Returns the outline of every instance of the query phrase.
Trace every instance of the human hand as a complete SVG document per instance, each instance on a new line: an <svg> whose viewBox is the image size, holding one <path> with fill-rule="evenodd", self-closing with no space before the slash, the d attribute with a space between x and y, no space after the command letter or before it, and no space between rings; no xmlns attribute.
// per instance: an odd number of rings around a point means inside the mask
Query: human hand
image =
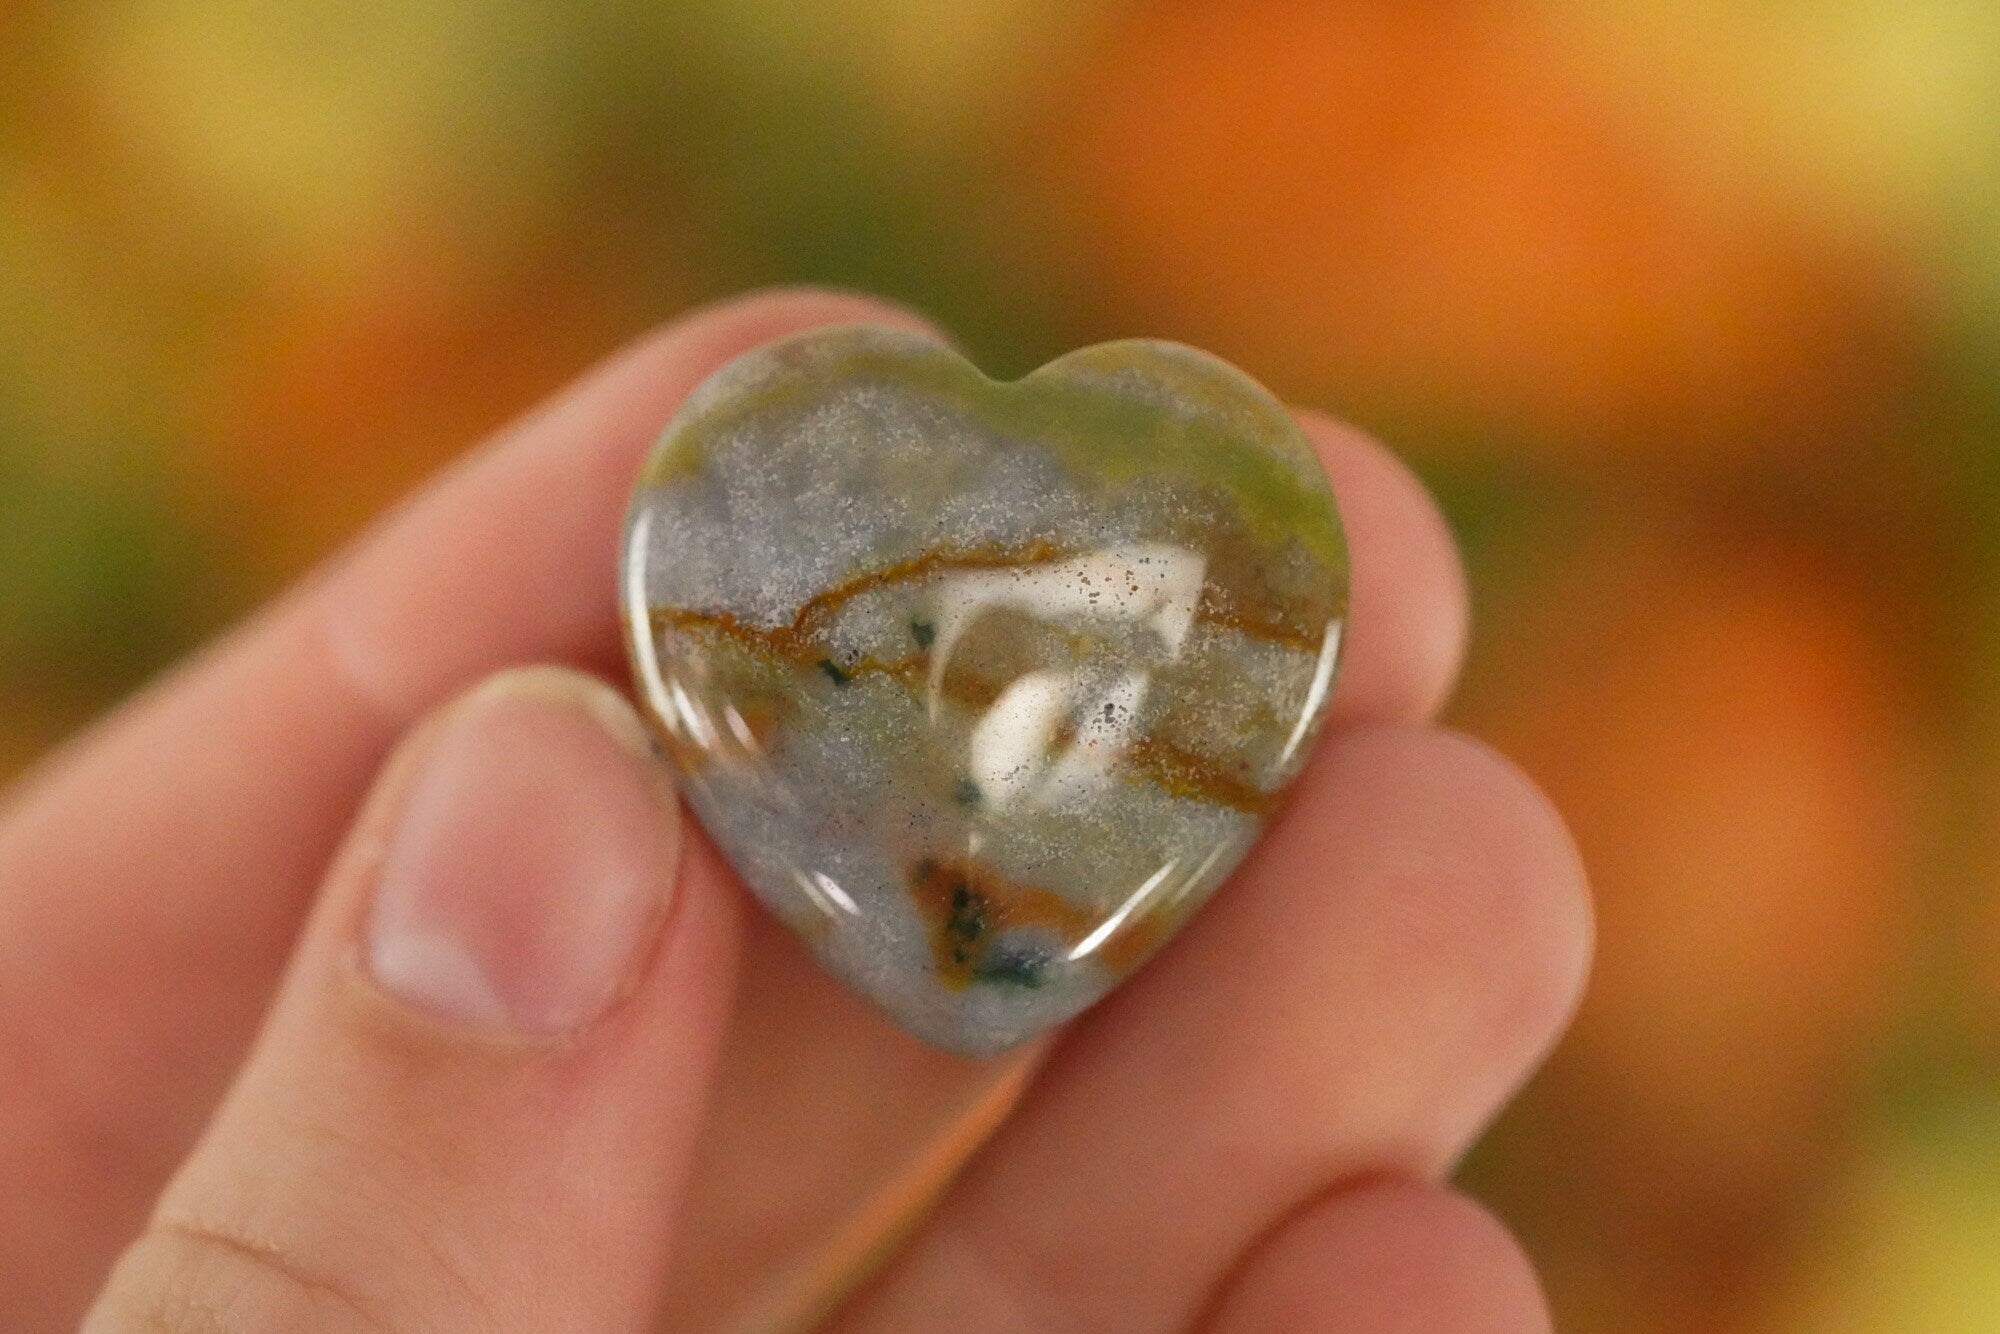
<svg viewBox="0 0 2000 1334"><path fill-rule="evenodd" d="M789 291L696 313L638 344L470 457L326 568L29 776L0 811L0 1328L62 1328L96 1298L88 1329L631 1330L667 1306L679 1328L725 1295L780 1291L792 1317L840 1295L828 1268L772 1257L838 1232L850 1263L892 1240L920 1185L856 1196L837 1162L878 1175L916 1150L926 1114L963 1102L959 1139L1004 1107L1007 1117L886 1266L829 1319L841 1331L1536 1330L1548 1323L1528 1264L1504 1230L1440 1179L1561 1030L1584 973L1591 931L1580 872L1561 824L1519 773L1481 747L1424 722L1449 689L1465 629L1462 585L1444 525L1407 471L1354 432L1302 413L1340 496L1355 572L1347 658L1320 749L1265 839L1203 913L1144 971L1043 1048L985 1066L929 1052L837 990L743 896L678 806L627 705L577 671L621 674L612 571L624 501L643 452L690 388L738 351L824 322L914 320L860 297Z"/></svg>

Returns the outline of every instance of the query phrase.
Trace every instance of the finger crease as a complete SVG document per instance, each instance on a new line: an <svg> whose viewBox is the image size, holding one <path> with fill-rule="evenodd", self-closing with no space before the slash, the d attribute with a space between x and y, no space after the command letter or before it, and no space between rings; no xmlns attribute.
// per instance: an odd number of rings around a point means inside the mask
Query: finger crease
<svg viewBox="0 0 2000 1334"><path fill-rule="evenodd" d="M315 1297L324 1298L350 1312L365 1328L393 1334L393 1326L366 1301L337 1281L313 1273L280 1247L192 1217L157 1215L151 1226L156 1233L188 1243L199 1249L214 1249L278 1277L281 1281Z"/></svg>
<svg viewBox="0 0 2000 1334"><path fill-rule="evenodd" d="M420 707L398 699L381 683L390 675L373 661L381 654L338 617L338 601L323 594L306 599L299 609L306 649L317 664L326 685L336 691L341 699L358 709L385 741L406 726Z"/></svg>

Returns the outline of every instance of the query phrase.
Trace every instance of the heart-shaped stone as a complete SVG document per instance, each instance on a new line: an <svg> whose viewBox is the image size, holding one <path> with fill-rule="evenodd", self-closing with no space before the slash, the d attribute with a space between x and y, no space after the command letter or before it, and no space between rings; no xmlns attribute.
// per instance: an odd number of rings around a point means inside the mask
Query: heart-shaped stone
<svg viewBox="0 0 2000 1334"><path fill-rule="evenodd" d="M1329 701L1347 596L1347 556L1331 489L1299 427L1263 388L1217 359L1173 343L1137 339L1082 348L1013 383L991 381L954 352L915 335L868 326L813 332L745 354L715 374L686 402L645 467L629 516L622 581L629 645L642 698L681 769L688 803L749 886L838 975L927 1041L966 1053L993 1053L1077 1014L1130 973L1200 905L1239 861L1306 755Z"/></svg>

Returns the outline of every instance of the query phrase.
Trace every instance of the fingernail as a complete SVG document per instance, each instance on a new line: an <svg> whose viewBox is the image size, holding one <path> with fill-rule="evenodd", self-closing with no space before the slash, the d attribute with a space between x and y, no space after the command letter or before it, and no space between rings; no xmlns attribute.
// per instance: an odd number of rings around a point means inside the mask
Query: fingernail
<svg viewBox="0 0 2000 1334"><path fill-rule="evenodd" d="M677 815L666 779L651 759L643 725L617 693L591 678L558 669L527 669L498 676L450 707L415 752L391 816L362 946L367 968L381 989L439 1020L495 1032L551 1036L585 1026L606 1010L638 967L671 892L677 851Z"/></svg>

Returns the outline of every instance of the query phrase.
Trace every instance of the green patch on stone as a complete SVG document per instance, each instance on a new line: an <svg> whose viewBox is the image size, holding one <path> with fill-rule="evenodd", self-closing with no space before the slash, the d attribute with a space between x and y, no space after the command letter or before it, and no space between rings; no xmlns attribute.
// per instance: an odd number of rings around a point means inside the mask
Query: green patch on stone
<svg viewBox="0 0 2000 1334"><path fill-rule="evenodd" d="M1038 989L1051 981L1052 955L1044 948L1001 945L994 948L974 973L974 980L993 985Z"/></svg>
<svg viewBox="0 0 2000 1334"><path fill-rule="evenodd" d="M644 484L660 486L700 471L706 443L756 418L804 408L840 380L863 379L898 385L956 409L997 433L1041 445L1076 472L1119 483L1146 474L1179 475L1229 494L1258 539L1276 546L1295 539L1330 572L1344 578L1348 557L1323 472L1297 424L1266 389L1222 361L1177 344L1139 338L1099 344L1064 355L1017 381L993 381L956 353L918 338L869 328L801 335L800 348L774 351L798 356L797 374L773 377L767 386L673 423L647 469Z"/></svg>
<svg viewBox="0 0 2000 1334"><path fill-rule="evenodd" d="M953 961L961 965L971 964L974 950L989 928L987 909L984 899L973 893L966 883L959 881L952 886L948 915L945 924L945 931L952 944Z"/></svg>
<svg viewBox="0 0 2000 1334"><path fill-rule="evenodd" d="M821 658L817 664L818 669L831 680L836 687L845 688L850 684L853 678L851 673L845 670L830 658Z"/></svg>

